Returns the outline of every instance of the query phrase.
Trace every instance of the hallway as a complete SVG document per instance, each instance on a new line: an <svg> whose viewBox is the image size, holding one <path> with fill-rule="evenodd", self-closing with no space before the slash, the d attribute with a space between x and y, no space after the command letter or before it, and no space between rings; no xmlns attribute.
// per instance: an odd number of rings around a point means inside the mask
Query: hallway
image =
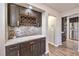
<svg viewBox="0 0 79 59"><path fill-rule="evenodd" d="M52 46L54 45L49 44L49 56L79 56L79 52L76 52L71 50L67 48L63 45L58 47Z"/></svg>

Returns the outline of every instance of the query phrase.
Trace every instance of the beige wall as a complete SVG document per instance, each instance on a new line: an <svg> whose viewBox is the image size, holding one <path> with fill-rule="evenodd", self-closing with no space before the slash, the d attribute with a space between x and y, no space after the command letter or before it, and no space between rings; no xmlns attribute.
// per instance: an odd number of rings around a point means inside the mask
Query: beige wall
<svg viewBox="0 0 79 59"><path fill-rule="evenodd" d="M64 16L71 16L79 14L79 8L76 8L68 11L66 11L62 13L61 14L62 18Z"/></svg>
<svg viewBox="0 0 79 59"><path fill-rule="evenodd" d="M47 25L48 21L47 23L48 19L48 13L44 12L42 14L42 35L43 35L47 36L45 37L48 38L47 35L47 31L48 23ZM46 53L50 52L48 50L48 40L46 38Z"/></svg>
<svg viewBox="0 0 79 59"><path fill-rule="evenodd" d="M3 55L1 56L5 55L5 14L6 16L5 12L5 8L6 10L5 5L6 4L0 3L0 56Z"/></svg>
<svg viewBox="0 0 79 59"><path fill-rule="evenodd" d="M55 44L55 24L57 19L55 19L57 18L53 16L49 16L48 19L48 39L49 43Z"/></svg>

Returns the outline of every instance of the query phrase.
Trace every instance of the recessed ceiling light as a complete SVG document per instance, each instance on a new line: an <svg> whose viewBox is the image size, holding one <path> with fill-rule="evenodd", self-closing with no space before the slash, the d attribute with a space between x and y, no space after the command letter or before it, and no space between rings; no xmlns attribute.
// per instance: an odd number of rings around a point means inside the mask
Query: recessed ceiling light
<svg viewBox="0 0 79 59"><path fill-rule="evenodd" d="M32 6L29 6L29 9L32 9Z"/></svg>

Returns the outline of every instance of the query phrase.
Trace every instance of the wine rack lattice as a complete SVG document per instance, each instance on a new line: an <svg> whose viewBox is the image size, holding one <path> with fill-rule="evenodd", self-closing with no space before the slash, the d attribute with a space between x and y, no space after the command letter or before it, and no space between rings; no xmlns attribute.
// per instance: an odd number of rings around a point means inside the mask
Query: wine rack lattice
<svg viewBox="0 0 79 59"><path fill-rule="evenodd" d="M21 26L35 26L37 22L36 19L36 17L28 15L22 14L20 14L20 18L19 23Z"/></svg>

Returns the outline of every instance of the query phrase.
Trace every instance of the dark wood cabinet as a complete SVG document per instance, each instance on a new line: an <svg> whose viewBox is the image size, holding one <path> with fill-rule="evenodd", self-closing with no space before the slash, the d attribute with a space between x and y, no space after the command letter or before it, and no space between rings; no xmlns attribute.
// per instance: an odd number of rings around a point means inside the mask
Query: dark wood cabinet
<svg viewBox="0 0 79 59"><path fill-rule="evenodd" d="M46 48L45 44L46 46L45 39L46 38L40 38L33 40L21 43L15 45L7 46L6 49L6 55L9 56L9 55L12 56L19 56L17 55L22 56L40 56L44 54L45 52L45 46Z"/></svg>
<svg viewBox="0 0 79 59"><path fill-rule="evenodd" d="M31 48L29 44L31 42L24 42L20 44L20 56L31 56L32 55L31 52Z"/></svg>
<svg viewBox="0 0 79 59"><path fill-rule="evenodd" d="M8 9L7 7L8 11L8 14L7 12L8 16L8 25L13 27L22 26L28 26L28 25L31 26L41 27L42 21L42 13L34 10L32 10L28 8L21 6L20 6L16 4L8 3ZM21 17L22 14L23 17ZM24 17L24 15L25 15L25 16ZM29 16L29 17L28 18L28 16ZM21 25L21 23L22 23L22 24ZM31 25L29 25L29 24L30 24Z"/></svg>
<svg viewBox="0 0 79 59"><path fill-rule="evenodd" d="M25 55L32 56L38 56L40 53L40 39L36 39L38 40L34 40L27 42L21 43L21 54L20 52L21 56L27 56Z"/></svg>
<svg viewBox="0 0 79 59"><path fill-rule="evenodd" d="M46 47L46 43L45 38L42 38L41 41L40 45L41 43L41 48L40 51L41 49L41 54L44 54L46 50L45 51Z"/></svg>
<svg viewBox="0 0 79 59"><path fill-rule="evenodd" d="M27 8L23 7L20 7L20 14L27 14Z"/></svg>
<svg viewBox="0 0 79 59"><path fill-rule="evenodd" d="M14 27L14 26L18 26L19 16L19 7L13 4L8 4L8 25Z"/></svg>
<svg viewBox="0 0 79 59"><path fill-rule="evenodd" d="M9 46L6 47L6 55L9 56L19 56L19 45L17 44Z"/></svg>
<svg viewBox="0 0 79 59"><path fill-rule="evenodd" d="M38 40L37 38L37 40L30 42L31 47L32 51L32 55L35 56L39 56L40 54L40 41L41 39Z"/></svg>

